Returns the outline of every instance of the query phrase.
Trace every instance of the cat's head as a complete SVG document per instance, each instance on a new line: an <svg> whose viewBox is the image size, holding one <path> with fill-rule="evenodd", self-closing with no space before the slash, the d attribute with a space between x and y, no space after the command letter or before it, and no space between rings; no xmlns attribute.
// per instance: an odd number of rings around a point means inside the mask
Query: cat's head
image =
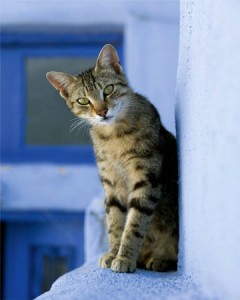
<svg viewBox="0 0 240 300"><path fill-rule="evenodd" d="M120 118L124 111L124 100L131 91L128 85L127 80L123 73L116 50L109 43L102 48L97 59L95 67L88 70L76 76L60 72L48 72L46 76L50 82L59 92L61 96L65 99L67 104L70 109L77 117L86 119L90 123L93 125L100 124L104 125L109 124L113 124L116 120Z"/></svg>

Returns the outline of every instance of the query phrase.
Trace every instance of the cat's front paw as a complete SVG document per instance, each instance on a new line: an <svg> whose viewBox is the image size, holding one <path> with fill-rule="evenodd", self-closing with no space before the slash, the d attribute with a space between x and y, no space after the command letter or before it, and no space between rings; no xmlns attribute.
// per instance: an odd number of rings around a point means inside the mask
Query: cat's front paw
<svg viewBox="0 0 240 300"><path fill-rule="evenodd" d="M99 265L103 268L110 268L113 260L116 257L113 254L109 253L105 253L99 261Z"/></svg>
<svg viewBox="0 0 240 300"><path fill-rule="evenodd" d="M111 269L115 272L127 273L128 272L134 272L136 269L136 262L134 261L132 261L126 258L116 257L112 262Z"/></svg>

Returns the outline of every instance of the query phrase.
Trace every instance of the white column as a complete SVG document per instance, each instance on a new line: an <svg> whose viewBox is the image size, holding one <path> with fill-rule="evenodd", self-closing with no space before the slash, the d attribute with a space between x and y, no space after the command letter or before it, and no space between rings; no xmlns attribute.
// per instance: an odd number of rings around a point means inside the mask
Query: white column
<svg viewBox="0 0 240 300"><path fill-rule="evenodd" d="M224 1L195 0L191 1L181 0L181 7L180 51L179 60L177 95L178 99L177 108L177 115L180 145L181 179L181 252L185 272L191 275L203 289L207 295L221 299L240 299L240 286L239 282L240 268L240 27L239 23L240 1L222 0Z"/></svg>
<svg viewBox="0 0 240 300"><path fill-rule="evenodd" d="M176 77L178 52L179 20L179 1L146 1L137 6L135 1L128 5L128 15L127 22L125 26L125 63L127 75L131 84L135 91L140 93L147 97L159 110L162 118L163 123L171 132L175 133L175 118L174 114Z"/></svg>

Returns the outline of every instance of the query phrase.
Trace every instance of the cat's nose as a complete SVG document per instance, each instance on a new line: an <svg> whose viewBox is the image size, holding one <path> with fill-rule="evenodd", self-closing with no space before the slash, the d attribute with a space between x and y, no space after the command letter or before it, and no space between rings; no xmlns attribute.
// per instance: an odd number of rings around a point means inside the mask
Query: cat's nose
<svg viewBox="0 0 240 300"><path fill-rule="evenodd" d="M103 109L103 110L97 112L97 116L98 115L102 117L106 117L106 115L108 111L107 109Z"/></svg>

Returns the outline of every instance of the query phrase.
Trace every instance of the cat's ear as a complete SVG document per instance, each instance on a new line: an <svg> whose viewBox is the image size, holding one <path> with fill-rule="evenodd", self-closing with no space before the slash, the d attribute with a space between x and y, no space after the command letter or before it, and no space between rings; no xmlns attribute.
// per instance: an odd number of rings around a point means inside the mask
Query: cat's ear
<svg viewBox="0 0 240 300"><path fill-rule="evenodd" d="M109 68L113 69L116 73L120 74L124 72L123 71L122 68L120 64L118 55L115 49L112 45L108 44L106 44L102 49L99 54L95 68L96 73L99 69L109 69Z"/></svg>
<svg viewBox="0 0 240 300"><path fill-rule="evenodd" d="M74 76L61 72L55 72L51 71L46 74L46 76L50 83L58 90L60 94L63 98L67 98L68 97L67 88L74 80Z"/></svg>

